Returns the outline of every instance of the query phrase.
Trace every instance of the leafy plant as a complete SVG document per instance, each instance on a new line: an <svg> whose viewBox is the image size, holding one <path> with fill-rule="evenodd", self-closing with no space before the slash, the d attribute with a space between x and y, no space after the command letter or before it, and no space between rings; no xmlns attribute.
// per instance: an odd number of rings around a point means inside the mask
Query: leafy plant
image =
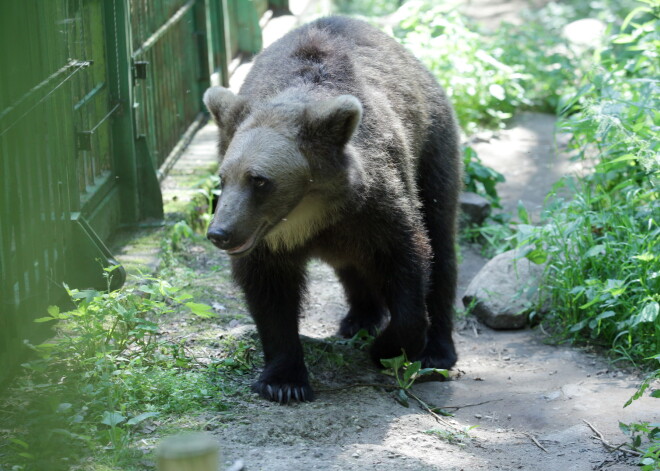
<svg viewBox="0 0 660 471"><path fill-rule="evenodd" d="M421 368L421 361L409 362L404 351L400 356L388 359L381 359L381 363L386 369L384 372L394 377L399 388L394 393L394 397L398 402L406 407L409 407L409 401L410 389L417 379L423 376L438 374L446 378L448 374L447 370L432 368Z"/></svg>
<svg viewBox="0 0 660 471"><path fill-rule="evenodd" d="M497 208L501 208L499 196L497 192L496 185L505 181L505 176L491 168L484 165L476 152L472 147L466 146L463 150L464 174L464 190L483 195L487 198L493 207Z"/></svg>
<svg viewBox="0 0 660 471"><path fill-rule="evenodd" d="M625 424L620 422L619 427L622 432L631 438L631 445L632 449L641 453L639 464L641 471L657 471L660 467L660 423L652 424L648 422L642 422L629 424Z"/></svg>
<svg viewBox="0 0 660 471"><path fill-rule="evenodd" d="M545 292L554 307L547 319L560 326L562 336L574 339L587 339L607 345L622 358L639 363L660 351L660 273L657 269L660 258L660 203L657 188L660 171L660 142L657 137L660 102L658 91L660 68L657 24L658 0L648 0L645 6L634 10L622 24L620 33L611 38L601 56L599 67L585 76L585 83L564 105L563 128L573 134L571 143L577 158L591 161L594 170L577 182L565 181L575 196L567 201L559 195L557 187L547 198L546 224L518 236L521 245L532 244L539 250L535 253L549 259L546 273Z"/></svg>
<svg viewBox="0 0 660 471"><path fill-rule="evenodd" d="M619 423L620 429L627 435L631 437L631 447L642 454L639 463L643 471L655 471L660 469L660 423L641 422L628 424ZM633 402L642 397L654 381L660 380L660 369L656 369L654 372L650 373L640 385L634 395L625 403L624 407L628 406ZM650 392L650 397L658 399L660 396L660 389L656 389ZM660 353L651 358L660 361Z"/></svg>
<svg viewBox="0 0 660 471"><path fill-rule="evenodd" d="M501 127L519 106L530 103L526 96L522 83L527 77L523 68L504 63L501 59L502 51L477 32L467 19L451 7L428 0L413 0L404 3L395 15L396 26L392 31L393 35L422 61L436 77L447 93L455 108L459 122L466 133L470 134L481 127Z"/></svg>
<svg viewBox="0 0 660 471"><path fill-rule="evenodd" d="M113 466L133 455L129 445L137 429L167 413L187 411L196 406L217 402L222 396L220 388L212 383L206 370L193 368L193 360L186 355L182 345L161 339L158 322L159 318L177 309L187 309L199 316L206 317L212 314L208 306L189 301L190 296L180 293L166 281L150 277L139 277L135 283L116 291L68 290L75 309L65 312L54 306L49 307L48 316L36 319L36 323L53 322L56 334L51 340L32 347L38 357L24 365L26 372L3 399L2 408L13 413L3 420L2 430L14 430L9 437L12 445L8 458L13 469L70 469L86 451L104 449L110 452L105 458ZM104 272L108 280L112 275L112 267Z"/></svg>

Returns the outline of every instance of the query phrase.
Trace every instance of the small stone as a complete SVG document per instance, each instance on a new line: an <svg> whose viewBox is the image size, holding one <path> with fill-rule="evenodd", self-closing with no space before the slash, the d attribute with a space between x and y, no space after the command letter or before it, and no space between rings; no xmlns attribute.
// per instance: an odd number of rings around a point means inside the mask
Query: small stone
<svg viewBox="0 0 660 471"><path fill-rule="evenodd" d="M529 311L538 303L538 286L544 267L533 263L524 257L520 251L512 250L503 253L490 260L474 278L469 285L463 298L463 302L466 307L473 305L473 312L480 320L493 329L517 329L525 327Z"/></svg>

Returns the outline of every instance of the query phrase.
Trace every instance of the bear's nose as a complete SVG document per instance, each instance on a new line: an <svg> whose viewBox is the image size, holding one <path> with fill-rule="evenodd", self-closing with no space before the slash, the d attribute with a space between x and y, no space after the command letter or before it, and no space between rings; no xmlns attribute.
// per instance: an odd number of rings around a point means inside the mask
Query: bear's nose
<svg viewBox="0 0 660 471"><path fill-rule="evenodd" d="M231 235L228 230L218 227L210 227L207 233L207 238L217 247L221 249L227 249L231 240Z"/></svg>

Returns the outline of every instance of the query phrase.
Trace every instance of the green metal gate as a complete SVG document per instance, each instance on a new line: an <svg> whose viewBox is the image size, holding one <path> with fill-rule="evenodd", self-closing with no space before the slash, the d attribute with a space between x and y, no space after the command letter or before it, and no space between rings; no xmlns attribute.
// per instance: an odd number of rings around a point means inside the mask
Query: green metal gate
<svg viewBox="0 0 660 471"><path fill-rule="evenodd" d="M252 45L248 53L255 53L260 45L259 18L266 8L284 8L286 2L258 0L3 0L0 4L0 246L0 363L10 366L16 364L24 349L23 339L36 337L34 318L43 316L47 306L64 298L63 282L78 288L106 286L101 267L116 263L104 243L120 225L160 223L163 214L159 181L174 162L183 144L203 121L201 97L215 72L222 83L227 84L229 60L241 51L230 44ZM114 270L113 287L121 286L125 278L123 270ZM0 368L0 381L8 376L10 368ZM255 37L239 40L249 30Z"/></svg>

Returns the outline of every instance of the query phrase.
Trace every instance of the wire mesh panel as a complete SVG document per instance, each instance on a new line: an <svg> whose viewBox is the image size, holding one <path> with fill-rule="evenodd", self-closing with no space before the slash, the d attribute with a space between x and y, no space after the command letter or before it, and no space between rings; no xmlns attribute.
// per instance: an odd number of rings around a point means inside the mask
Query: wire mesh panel
<svg viewBox="0 0 660 471"><path fill-rule="evenodd" d="M111 111L105 81L105 54L103 36L102 0L25 0L20 2L3 2L0 15L0 41L3 45L0 60L0 168L3 184L0 191L0 323L0 357L13 354L34 329L30 319L43 316L48 302L54 302L63 292L62 284L69 259L74 258L72 214L90 210L88 203L101 197L101 190L107 194L112 184L111 144L106 117ZM107 214L105 228L119 222Z"/></svg>
<svg viewBox="0 0 660 471"><path fill-rule="evenodd" d="M203 0L132 0L130 4L131 24L133 35L133 56L135 75L136 125L138 135L146 136L148 147L156 168L161 166L182 135L201 110L201 91L199 83L202 79L199 47L205 40L201 35L202 25L197 26L196 8L203 7Z"/></svg>

